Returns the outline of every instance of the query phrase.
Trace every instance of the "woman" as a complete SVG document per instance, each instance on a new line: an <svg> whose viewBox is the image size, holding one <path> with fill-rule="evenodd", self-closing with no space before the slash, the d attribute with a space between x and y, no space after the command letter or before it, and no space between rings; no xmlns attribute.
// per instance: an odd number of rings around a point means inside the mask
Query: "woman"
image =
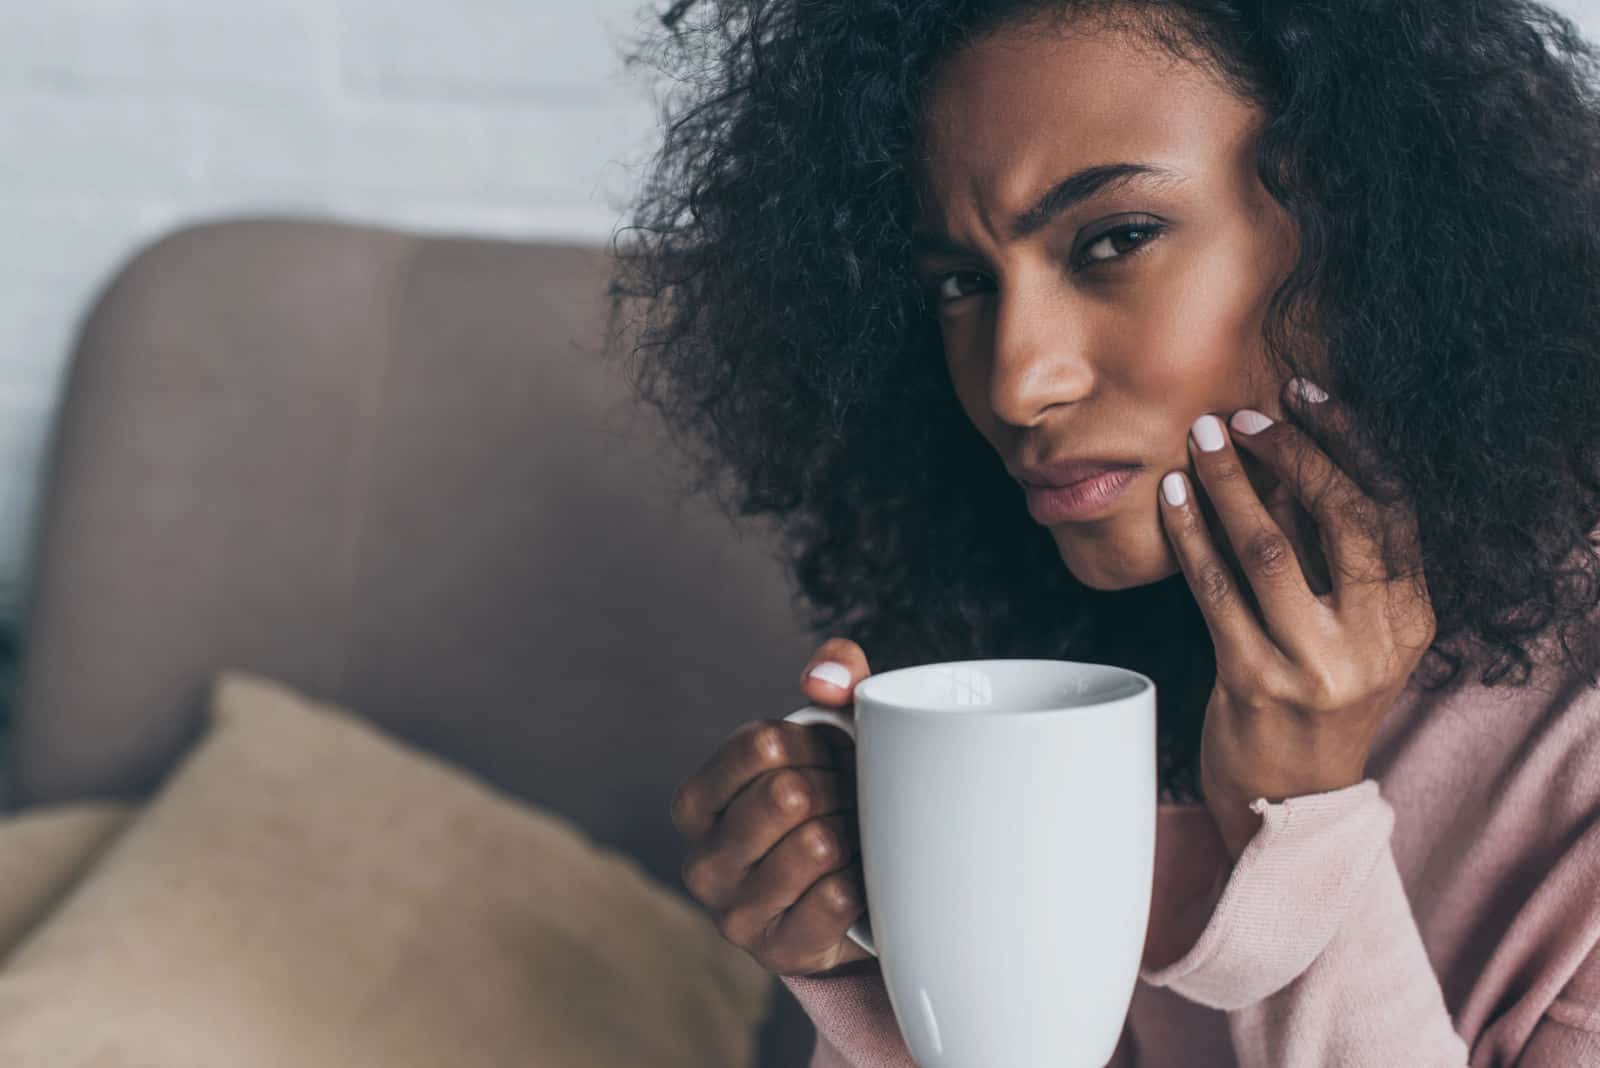
<svg viewBox="0 0 1600 1068"><path fill-rule="evenodd" d="M832 631L802 685L808 700L842 706L869 668L991 655L1096 660L1142 670L1157 681L1162 784L1155 896L1141 975L1115 1066L1600 1065L1600 700L1594 676L1600 506L1600 124L1595 52L1560 15L1521 0L1311 3L868 0L684 0L644 55L684 82L619 260L616 309L640 300L638 386L676 429L703 442L704 483L731 475L731 507L784 523L817 631ZM875 962L843 936L863 909L849 754L832 731L759 718L740 727L680 789L671 813L689 846L683 881L732 941L782 977L819 1027L814 1065L909 1065Z"/></svg>

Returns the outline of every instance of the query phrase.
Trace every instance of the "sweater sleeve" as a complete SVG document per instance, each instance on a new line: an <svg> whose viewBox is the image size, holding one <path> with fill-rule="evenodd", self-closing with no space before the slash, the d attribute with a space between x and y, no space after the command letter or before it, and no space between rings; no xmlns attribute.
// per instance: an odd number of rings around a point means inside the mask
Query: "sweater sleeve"
<svg viewBox="0 0 1600 1068"><path fill-rule="evenodd" d="M1469 1051L1454 1028L1389 847L1395 815L1371 778L1349 788L1270 802L1261 797L1250 806L1264 820L1232 869L1212 915L1191 950L1171 964L1141 971L1143 980L1229 1014L1228 1024L1241 1068L1363 1068L1403 1064L1426 1068L1465 1068Z"/></svg>
<svg viewBox="0 0 1600 1068"><path fill-rule="evenodd" d="M821 975L780 977L816 1026L817 1042L809 1068L917 1068L896 1023L877 959L869 958Z"/></svg>

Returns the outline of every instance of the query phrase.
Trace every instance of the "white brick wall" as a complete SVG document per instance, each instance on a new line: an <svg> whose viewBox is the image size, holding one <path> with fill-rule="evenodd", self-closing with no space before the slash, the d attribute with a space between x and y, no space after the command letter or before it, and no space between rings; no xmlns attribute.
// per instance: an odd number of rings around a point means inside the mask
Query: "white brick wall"
<svg viewBox="0 0 1600 1068"><path fill-rule="evenodd" d="M294 211L442 231L600 242L609 237L654 142L654 111L645 82L623 74L621 58L651 0L274 0L52 0L49 4L7 4L0 42L0 248L0 621L11 616L24 578L49 423L53 421L72 333L94 292L137 245L186 220L245 211Z"/></svg>

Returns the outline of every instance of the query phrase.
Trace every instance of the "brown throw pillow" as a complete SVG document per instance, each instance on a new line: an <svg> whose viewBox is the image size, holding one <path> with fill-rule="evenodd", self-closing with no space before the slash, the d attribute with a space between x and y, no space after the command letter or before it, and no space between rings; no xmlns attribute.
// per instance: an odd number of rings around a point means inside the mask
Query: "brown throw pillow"
<svg viewBox="0 0 1600 1068"><path fill-rule="evenodd" d="M707 915L621 854L598 846L560 815L524 804L342 711L250 673L231 671L215 680L209 730L151 800L0 967L0 1063L10 1068L478 1068L658 1068L750 1065L775 983L752 959L722 939Z"/></svg>

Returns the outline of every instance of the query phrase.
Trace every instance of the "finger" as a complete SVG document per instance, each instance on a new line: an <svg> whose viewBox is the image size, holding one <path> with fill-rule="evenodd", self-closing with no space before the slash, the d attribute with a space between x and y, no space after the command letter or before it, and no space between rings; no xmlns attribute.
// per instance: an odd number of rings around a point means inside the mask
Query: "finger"
<svg viewBox="0 0 1600 1068"><path fill-rule="evenodd" d="M848 928L866 913L866 894L861 864L858 858L842 870L822 876L803 893L792 906L778 915L767 935L767 944L775 946L817 947L812 956L790 961L780 959L776 961L783 972L810 970L821 955L834 949L845 939Z"/></svg>
<svg viewBox="0 0 1600 1068"><path fill-rule="evenodd" d="M846 703L850 700L854 686L871 674L867 657L859 644L846 638L836 637L824 641L808 661L801 675L802 688L808 698L819 703L838 704ZM811 674L812 669L828 661L840 664L849 670L850 680L845 687Z"/></svg>
<svg viewBox="0 0 1600 1068"><path fill-rule="evenodd" d="M1221 420L1209 413L1196 420L1190 436L1191 455L1196 472L1259 608L1267 635L1286 651L1298 645L1297 634L1307 617L1327 614L1328 610L1312 592L1288 537L1272 518L1250 480Z"/></svg>
<svg viewBox="0 0 1600 1068"><path fill-rule="evenodd" d="M754 720L738 726L702 767L678 786L671 803L671 818L676 829L693 843L711 832L720 815L738 793L759 776L780 768L794 767L838 770L842 765L840 746L831 745L826 734L808 726L780 720Z"/></svg>
<svg viewBox="0 0 1600 1068"><path fill-rule="evenodd" d="M733 933L729 939L741 944L756 945L773 927L780 914L793 906L810 887L824 876L846 868L860 851L854 821L845 814L835 813L807 821L789 832L752 868L735 890L726 908L737 915L724 918Z"/></svg>
<svg viewBox="0 0 1600 1068"><path fill-rule="evenodd" d="M1288 422L1275 422L1254 434L1238 433L1234 439L1287 486L1316 523L1318 543L1328 561L1334 606L1347 605L1354 590L1388 580L1383 548L1384 512L1310 436ZM1289 394L1298 411L1316 410L1312 418L1327 437L1344 439L1349 448L1349 422L1341 406L1331 399L1318 403L1301 402L1294 394Z"/></svg>
<svg viewBox="0 0 1600 1068"><path fill-rule="evenodd" d="M1322 550L1316 522L1300 505L1291 492L1285 489L1274 493L1268 504L1269 513L1290 538L1302 570L1314 595L1324 597L1332 592L1332 582L1327 563Z"/></svg>
<svg viewBox="0 0 1600 1068"><path fill-rule="evenodd" d="M1248 470L1253 465L1252 481L1263 487L1261 497L1269 515L1290 540L1312 593L1320 598L1331 593L1332 586L1327 563L1323 554L1316 521L1301 505L1294 491L1261 465L1249 454L1240 452Z"/></svg>
<svg viewBox="0 0 1600 1068"><path fill-rule="evenodd" d="M802 691L810 702L819 706L853 710L854 692L856 686L871 674L864 652L855 642L842 638L833 638L823 643L809 660L802 674ZM841 765L853 765L854 741L846 731L832 724L820 723L811 725L834 750L836 758Z"/></svg>
<svg viewBox="0 0 1600 1068"><path fill-rule="evenodd" d="M724 904L756 865L789 833L812 818L852 809L855 805L855 775L810 768L785 768L759 777L737 796L712 831L685 861L684 883L699 900L715 908Z"/></svg>
<svg viewBox="0 0 1600 1068"><path fill-rule="evenodd" d="M1205 619L1213 643L1218 664L1258 663L1270 645L1245 600L1245 590L1211 538L1191 480L1181 471L1172 471L1163 477L1159 494L1162 519L1175 555Z"/></svg>
<svg viewBox="0 0 1600 1068"><path fill-rule="evenodd" d="M754 781L734 799L708 838L707 846L743 869L751 868L780 840L798 826L816 817L854 809L856 802L856 779L854 773L795 767L770 773Z"/></svg>

